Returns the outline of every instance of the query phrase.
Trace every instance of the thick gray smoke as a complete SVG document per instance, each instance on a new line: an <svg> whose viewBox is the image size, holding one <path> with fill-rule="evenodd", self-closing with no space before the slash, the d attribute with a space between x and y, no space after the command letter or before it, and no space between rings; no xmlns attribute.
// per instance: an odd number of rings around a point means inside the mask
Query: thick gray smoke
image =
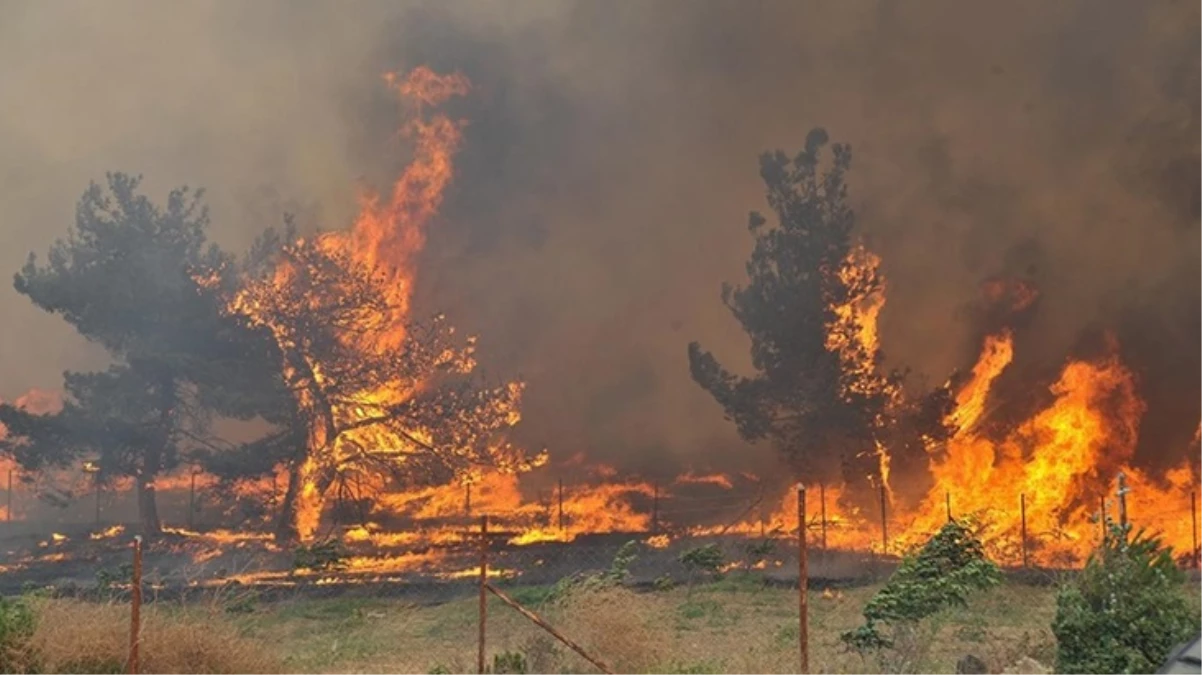
<svg viewBox="0 0 1202 675"><path fill-rule="evenodd" d="M0 6L0 214L0 265L11 270L66 230L78 192L107 168L144 172L155 190L183 182L208 188L219 241L235 249L288 209L306 226L341 227L353 210L357 182L382 185L406 159L389 141L397 126L396 107L378 75L424 63L471 77L474 92L450 110L469 121L456 179L422 262L420 308L446 311L458 325L481 335L482 361L498 378L521 374L529 384L522 440L651 472L693 462L755 470L773 460L771 448L748 448L688 375L684 345L697 338L728 362L745 363L746 341L718 298L722 281L740 282L751 241L743 226L748 209L764 208L755 157L765 149L795 150L813 125L854 146L852 189L862 233L881 256L890 285L881 337L890 364L909 366L934 384L974 359L983 327L970 310L986 277L1001 274L1028 279L1041 289L1040 303L1020 328L1015 376L1028 391L1105 330L1114 330L1150 404L1141 451L1145 457L1181 457L1198 423L1200 316L1198 6L1187 2L1081 2L1058 3L618 3L586 2L426 3L11 3ZM14 293L0 290L0 396L56 383L58 371L95 360L57 320L40 316Z"/></svg>

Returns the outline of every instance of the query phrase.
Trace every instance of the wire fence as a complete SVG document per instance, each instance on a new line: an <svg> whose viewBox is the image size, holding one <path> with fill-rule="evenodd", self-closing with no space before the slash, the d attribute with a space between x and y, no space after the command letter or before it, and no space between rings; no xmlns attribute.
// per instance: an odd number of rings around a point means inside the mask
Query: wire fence
<svg viewBox="0 0 1202 675"><path fill-rule="evenodd" d="M985 535L989 556L1009 567L1068 567L1080 564L1080 557L1058 559L1059 551L1087 552L1107 537L1107 524L1120 523L1161 533L1178 545L1178 563L1196 568L1199 562L1197 489L1177 504L1151 503L1122 484L1099 495L1095 521L1074 528L1050 528L1038 496L1017 495L1013 505L973 513L957 514L955 496L947 493L933 511L894 513L887 491L850 519L824 485L776 495L764 490L699 489L697 480L666 484L570 484L559 480L537 500L501 510L494 496L465 485L461 500L431 511L403 528L385 529L368 523L363 511L348 509L332 531L339 533L339 547L322 543L297 549L276 545L267 534L249 532L235 537L220 500L192 481L164 494L164 520L186 523L167 543L135 544L134 577L102 579L99 573L126 565L129 553L122 543L108 562L95 550L75 561L100 583L131 589L130 600L137 607L144 584L152 600L173 587L223 588L232 581L265 597L276 589L288 594L363 589L375 596L389 594L420 605L479 594L477 670L487 669L489 611L513 611L604 672L611 670L605 654L575 642L571 633L540 613L537 602L566 581L609 576L632 588L687 587L733 575L762 584L797 589L797 661L799 672L808 672L808 588L883 578L902 555L949 519L972 519ZM88 512L91 517L78 524L92 534L81 539L95 543L124 506L104 507L129 495L97 493L77 496L72 513ZM72 564L67 536L40 542L25 571L35 571L38 559L60 565ZM34 495L20 492L19 481L5 492L6 503L18 506ZM137 613L131 631L130 670L137 669ZM58 567L55 579L70 576Z"/></svg>

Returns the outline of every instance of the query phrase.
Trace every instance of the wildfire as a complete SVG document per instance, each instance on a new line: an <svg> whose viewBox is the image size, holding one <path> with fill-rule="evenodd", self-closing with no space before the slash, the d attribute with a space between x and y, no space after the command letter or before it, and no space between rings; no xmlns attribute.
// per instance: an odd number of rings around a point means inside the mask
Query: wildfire
<svg viewBox="0 0 1202 675"><path fill-rule="evenodd" d="M1186 462L1157 479L1131 466L1145 405L1138 394L1134 375L1120 361L1115 343L1105 356L1092 360L1070 360L1050 388L1053 402L1000 438L989 437L980 426L988 416L993 384L1014 359L1014 337L1008 329L986 337L970 378L956 392L955 407L945 421L955 432L944 448L932 453L929 468L934 484L914 509L897 508L889 492L889 551L895 554L923 541L945 523L950 507L957 518L971 517L992 555L1004 563L1021 563L1024 533L1029 563L1049 565L1078 565L1101 538L1100 513L1109 508L1109 520L1118 520L1114 481L1121 473L1127 487L1127 515L1136 524L1141 516L1177 550L1192 550L1189 505L1199 483L1197 469ZM876 319L884 303L883 284L877 276L878 258L858 247L851 252L841 273L853 292L851 301L835 307L828 346L839 351L855 386L872 387L880 380L869 357L876 348ZM879 515L848 510L841 498L844 485L810 486L807 529L820 534L829 548L878 551L884 545ZM696 534L797 531L797 496L788 490L774 513L766 519L751 517L730 527L693 529ZM993 280L983 287L990 302L1005 301L1014 312L1032 305L1039 293L1028 284ZM888 487L888 454L881 447L866 450L881 457L881 475Z"/></svg>
<svg viewBox="0 0 1202 675"><path fill-rule="evenodd" d="M453 329L437 316L430 325L414 329L409 316L418 256L426 241L426 230L438 210L453 175L452 159L461 141L462 125L433 108L450 98L468 93L468 80L457 74L439 75L422 66L407 75L387 74L384 80L411 110L399 133L411 144L412 158L385 195L365 191L351 228L285 244L271 273L261 278L252 275L229 301L229 311L270 330L285 357L281 372L307 425L306 453L290 470L283 508L301 541L313 539L321 522L329 490L336 487L340 495L358 499L368 490L371 494L410 488L384 478L407 474L399 468L413 465L412 456L433 453L458 462L453 471L462 473L466 464L487 463L510 472L527 470L541 462L502 442L485 441L487 434L518 424L522 385L516 381L478 394L435 391L435 396L423 398L437 377L470 374L475 368L473 337L462 347L449 342ZM430 424L447 426L436 439Z"/></svg>

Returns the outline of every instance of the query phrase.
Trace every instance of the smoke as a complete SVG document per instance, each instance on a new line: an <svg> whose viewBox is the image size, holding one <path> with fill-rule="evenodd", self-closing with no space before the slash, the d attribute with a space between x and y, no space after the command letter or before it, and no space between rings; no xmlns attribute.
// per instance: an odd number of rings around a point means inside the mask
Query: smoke
<svg viewBox="0 0 1202 675"><path fill-rule="evenodd" d="M1114 332L1149 404L1139 455L1180 458L1198 424L1200 316L1198 6L1186 2L1065 3L689 3L621 4L580 2L398 3L32 3L0 5L0 73L10 105L0 106L0 205L5 215L1 264L15 270L28 250L42 251L67 228L78 192L106 169L141 171L154 191L182 182L208 188L217 240L235 250L288 209L306 226L342 227L352 213L357 184L383 185L407 157L395 139L397 107L378 75L423 63L469 76L474 91L450 109L468 122L454 186L432 231L419 277L418 311L445 311L458 326L481 335L481 361L497 378L521 374L529 383L521 441L655 473L691 462L755 470L771 466L773 451L741 443L715 403L689 379L684 345L696 338L727 362L746 365L746 339L718 298L722 281L741 282L751 241L744 228L747 210L764 208L756 157L763 149L797 150L810 127L823 126L855 150L851 187L862 233L881 256L890 285L881 328L888 360L936 383L973 361L984 328L973 308L987 277L1020 277L1040 288L1040 298L1018 330L1012 392L1037 391L1064 361L1106 330ZM55 318L42 317L15 293L0 291L0 310L13 327L0 335L0 395L55 382L59 370L96 362Z"/></svg>

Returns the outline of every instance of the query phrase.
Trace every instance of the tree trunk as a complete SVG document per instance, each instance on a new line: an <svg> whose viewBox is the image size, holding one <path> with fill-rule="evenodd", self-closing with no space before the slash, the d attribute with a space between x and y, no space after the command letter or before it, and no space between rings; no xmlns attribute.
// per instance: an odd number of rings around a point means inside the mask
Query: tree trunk
<svg viewBox="0 0 1202 675"><path fill-rule="evenodd" d="M136 477L139 519L143 536L149 538L157 537L163 531L157 508L156 494L153 482L154 476L141 475Z"/></svg>
<svg viewBox="0 0 1202 675"><path fill-rule="evenodd" d="M140 474L136 476L139 516L143 536L150 538L158 536L163 531L157 508L156 492L153 482L163 469L163 458L173 437L173 410L176 403L175 382L171 377L164 377L159 386L159 399L160 397L158 440L145 449L143 456L143 464Z"/></svg>
<svg viewBox="0 0 1202 675"><path fill-rule="evenodd" d="M298 537L296 526L297 495L299 491L300 477L299 461L294 461L289 464L289 468L286 489L277 518L275 537L277 543L284 544L294 543Z"/></svg>
<svg viewBox="0 0 1202 675"><path fill-rule="evenodd" d="M297 497L294 512L294 527L301 542L311 541L317 533L324 507L324 497L330 482L321 476L318 462L312 457L307 457L301 464L298 475L299 481Z"/></svg>

